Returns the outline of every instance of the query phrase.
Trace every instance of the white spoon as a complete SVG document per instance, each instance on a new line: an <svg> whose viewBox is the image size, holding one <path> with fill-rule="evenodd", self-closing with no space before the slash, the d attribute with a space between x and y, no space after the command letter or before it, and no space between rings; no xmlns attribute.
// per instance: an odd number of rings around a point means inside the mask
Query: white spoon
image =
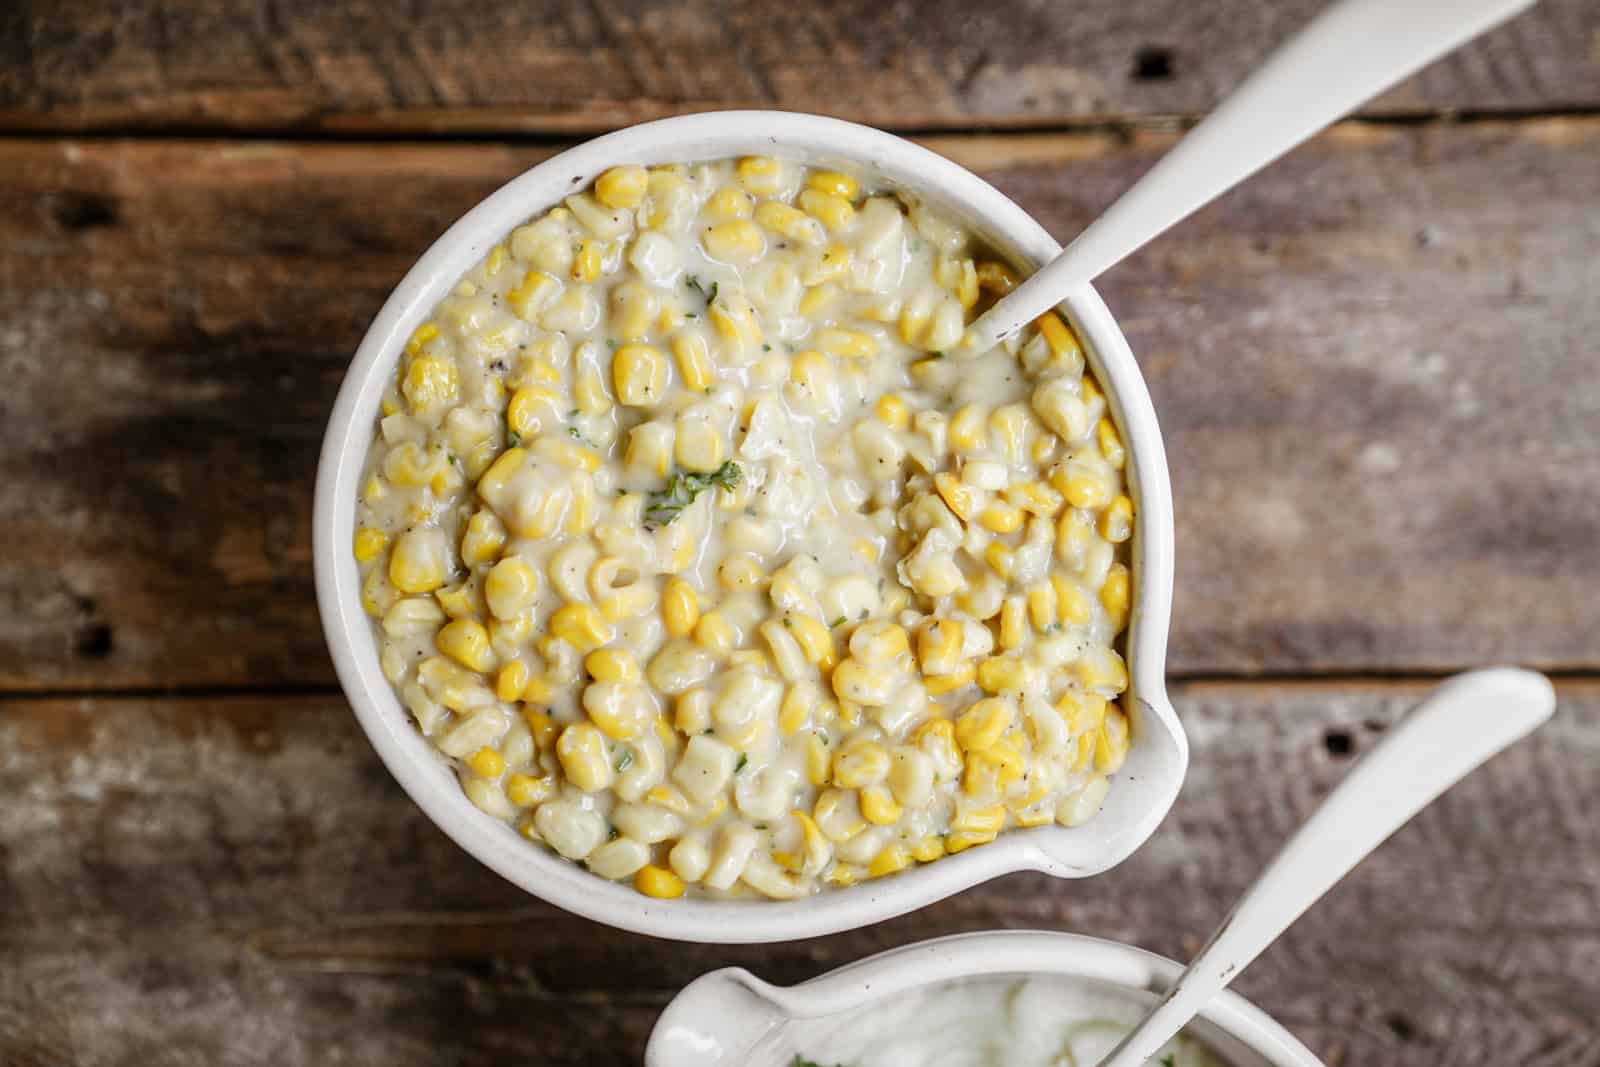
<svg viewBox="0 0 1600 1067"><path fill-rule="evenodd" d="M1199 1011L1307 909L1400 826L1480 764L1549 719L1555 708L1554 690L1543 676L1510 667L1461 674L1443 684L1352 769L1305 824L1292 836L1160 1002L1098 1067L1139 1067L1173 1038Z"/></svg>
<svg viewBox="0 0 1600 1067"><path fill-rule="evenodd" d="M1499 22L1532 5L1533 0L1339 0L1281 48L1054 259L977 319L967 331L965 349L976 354L987 350L1169 228L1378 93Z"/></svg>
<svg viewBox="0 0 1600 1067"><path fill-rule="evenodd" d="M1100 1067L1135 1067L1159 1049L1311 904L1420 809L1477 766L1548 719L1554 709L1554 691L1543 676L1511 667L1464 673L1444 683L1361 760L1287 844L1161 1002ZM885 997L994 970L941 940L847 966L813 982L786 988L769 985L739 967L704 974L677 995L657 1023L646 1052L646 1067L770 1067L787 1022L854 1010ZM998 970L1012 974L1038 967L1015 960ZM1126 981L1137 987L1143 979L1130 974Z"/></svg>

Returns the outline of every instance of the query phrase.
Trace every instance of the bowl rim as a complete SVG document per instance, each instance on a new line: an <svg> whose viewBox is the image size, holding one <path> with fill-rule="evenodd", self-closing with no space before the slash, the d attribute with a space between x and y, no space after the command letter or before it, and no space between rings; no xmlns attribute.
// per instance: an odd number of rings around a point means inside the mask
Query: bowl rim
<svg viewBox="0 0 1600 1067"><path fill-rule="evenodd" d="M1080 878L1115 866L1147 840L1173 804L1187 767L1188 741L1166 694L1164 674L1173 580L1173 517L1166 457L1149 392L1120 328L1093 288L1085 285L1060 305L1086 343L1089 363L1105 390L1129 453L1128 474L1138 520L1133 541L1134 598L1127 644L1134 740L1102 813L1079 828L1050 826L1007 831L994 843L886 878L793 901L656 900L590 874L519 837L510 827L473 807L438 754L416 729L380 669L370 622L360 606L358 569L348 549L354 530L356 490L382 391L409 335L461 276L513 227L547 209L612 165L703 160L761 153L871 173L935 202L1017 262L1038 265L1060 251L1057 242L1014 202L961 165L898 136L843 120L777 110L695 113L631 126L563 151L509 181L468 211L426 250L394 289L367 330L348 368L332 409L319 459L313 513L314 576L320 617L337 676L361 726L391 774L434 824L474 857L524 890L572 913L624 929L671 939L727 943L767 942L815 936L878 923L1014 870Z"/></svg>
<svg viewBox="0 0 1600 1067"><path fill-rule="evenodd" d="M807 1019L860 1009L877 1001L947 982L988 977L1067 977L1103 982L1124 990L1163 994L1185 969L1178 962L1129 944L1075 933L1039 930L995 930L949 935L893 948L841 966L793 986L775 986L740 968L728 968L697 978L667 1005L652 1028L645 1052L645 1067L678 1067L680 1049L695 1044L695 1063L722 1063L704 1052L713 1042L695 1040L696 998L685 995L696 983L730 979L756 998L768 1001L793 1019ZM1236 992L1224 990L1206 1004L1197 1016L1275 1067L1325 1067L1322 1060L1271 1016ZM724 1058L770 1049L780 1035L773 1031L756 1035L752 1049L720 1049Z"/></svg>

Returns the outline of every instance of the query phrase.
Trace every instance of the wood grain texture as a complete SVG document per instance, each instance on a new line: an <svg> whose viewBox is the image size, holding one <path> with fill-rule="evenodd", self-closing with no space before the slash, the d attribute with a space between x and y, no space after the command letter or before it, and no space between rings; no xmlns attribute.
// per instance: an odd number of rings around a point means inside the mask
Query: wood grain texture
<svg viewBox="0 0 1600 1067"><path fill-rule="evenodd" d="M1319 0L1192 2L1186 0L968 3L853 0L794 5L775 0L593 0L580 4L552 0L504 6L457 0L395 4L369 0L186 0L166 2L15 0L0 17L0 125L15 129L108 129L375 132L590 132L673 113L728 107L771 107L835 114L898 129L1013 127L1204 112L1322 4ZM1587 0L1550 0L1392 91L1368 109L1386 115L1567 109L1600 105L1600 12Z"/></svg>
<svg viewBox="0 0 1600 1067"><path fill-rule="evenodd" d="M382 1064L634 1064L653 1017L674 989L706 969L738 962L776 981L798 981L870 952L936 934L1001 926L1081 930L1185 958L1291 829L1423 689L1411 684L1182 685L1174 694L1195 746L1191 775L1176 810L1146 848L1116 872L1078 883L1016 875L875 928L802 943L739 948L670 944L623 934L565 915L518 892L454 848L391 782L342 704L333 698L8 701L0 711L0 1001L0 1061L9 1065ZM1381 849L1243 976L1237 985L1335 1066L1381 1064L1391 1067L1598 1067L1600 1054L1600 683L1564 684L1557 719L1452 792Z"/></svg>
<svg viewBox="0 0 1600 1067"><path fill-rule="evenodd" d="M1430 128L1338 127L1111 273L1101 286L1147 372L1169 445L1179 520L1179 579L1171 665L1181 673L1431 670L1497 659L1576 669L1596 666L1600 556L1600 395L1593 374L1600 315L1600 119L1572 119ZM467 145L391 146L21 141L0 152L0 381L0 689L322 685L331 681L309 581L309 499L323 419L365 324L417 254L463 210L548 151ZM953 137L930 142L998 184L1060 236L1074 234L1170 142L1164 134Z"/></svg>

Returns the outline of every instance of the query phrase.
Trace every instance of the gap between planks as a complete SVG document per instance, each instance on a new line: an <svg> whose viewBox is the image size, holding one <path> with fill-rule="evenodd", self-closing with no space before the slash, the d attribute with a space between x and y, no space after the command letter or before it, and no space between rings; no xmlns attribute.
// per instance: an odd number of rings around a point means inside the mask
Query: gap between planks
<svg viewBox="0 0 1600 1067"><path fill-rule="evenodd" d="M203 141L322 145L500 144L533 147L568 147L627 126L602 125L575 129L521 130L466 124L438 129L424 124L378 128L316 129L290 124L242 129L221 124L173 124L164 128L127 125L80 130L0 122L0 140L31 142L174 142ZM959 127L884 124L875 128L909 139L961 139L990 136L1033 137L1097 135L1130 138L1138 133L1186 131L1199 123L1207 113L1171 113L1140 115L1088 115L1083 118L979 122ZM1600 118L1600 107L1577 106L1515 109L1426 109L1346 116L1331 124L1388 128L1439 126L1499 125L1555 120ZM747 109L715 108L688 114Z"/></svg>

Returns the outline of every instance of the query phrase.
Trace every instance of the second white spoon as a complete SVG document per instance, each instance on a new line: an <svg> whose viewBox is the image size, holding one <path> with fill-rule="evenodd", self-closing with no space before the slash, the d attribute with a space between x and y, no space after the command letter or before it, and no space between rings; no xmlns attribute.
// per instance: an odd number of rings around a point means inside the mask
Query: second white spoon
<svg viewBox="0 0 1600 1067"><path fill-rule="evenodd" d="M1547 720L1555 709L1555 694L1548 680L1535 673L1509 667L1465 673L1444 683L1361 760L1279 852L1162 1000L1098 1067L1139 1067L1165 1045L1223 988L1320 897L1405 822L1474 768Z"/></svg>
<svg viewBox="0 0 1600 1067"><path fill-rule="evenodd" d="M1510 16L1530 6L1535 0L1343 0L1334 4L1277 51L1226 100L1159 161L1059 255L977 319L966 332L965 349L980 354L1061 302L1071 290L1087 283L1161 233L1380 92Z"/></svg>

